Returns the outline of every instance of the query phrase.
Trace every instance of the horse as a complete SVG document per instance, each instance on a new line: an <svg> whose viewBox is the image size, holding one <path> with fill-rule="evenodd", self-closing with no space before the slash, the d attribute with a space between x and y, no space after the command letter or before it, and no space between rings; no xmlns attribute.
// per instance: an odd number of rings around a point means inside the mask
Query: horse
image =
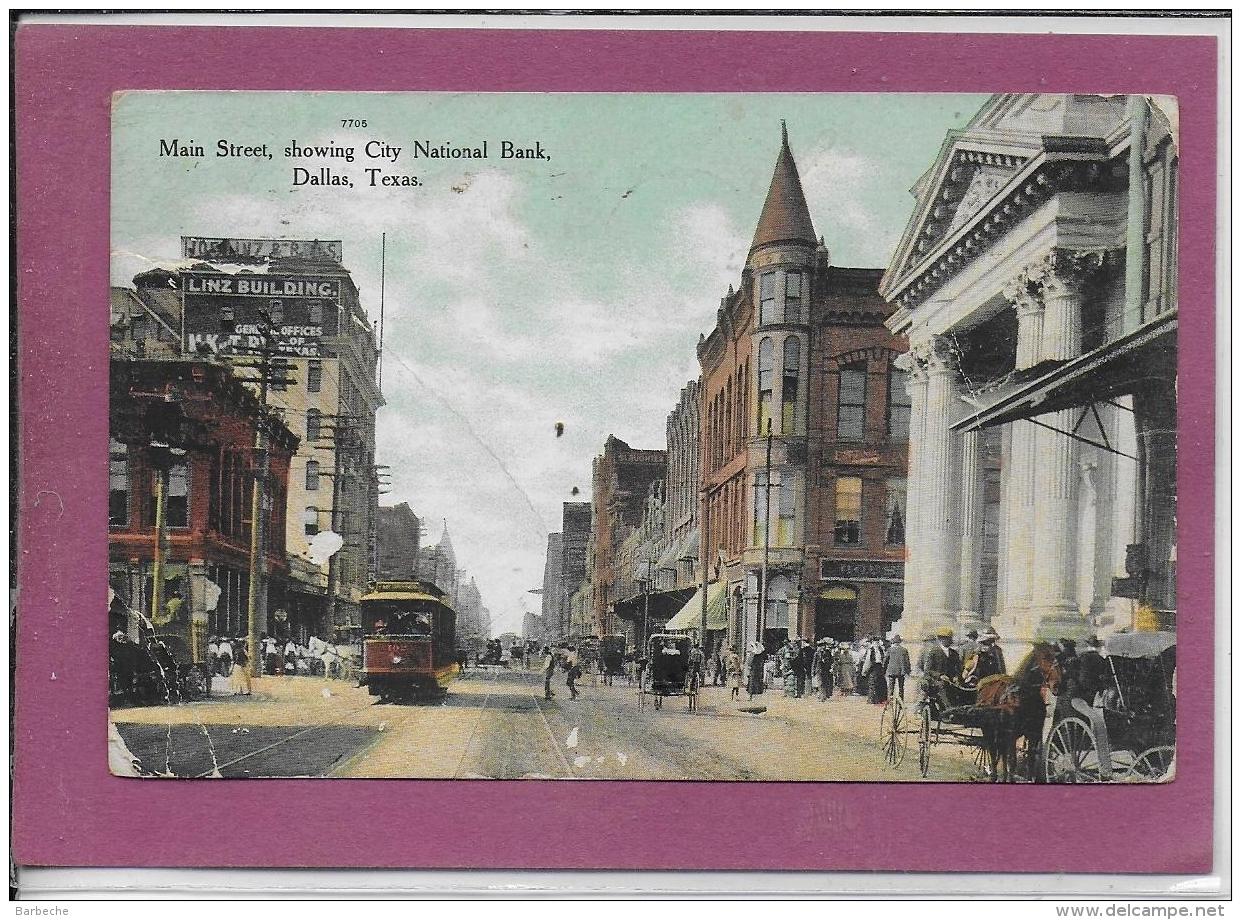
<svg viewBox="0 0 1241 920"><path fill-rule="evenodd" d="M1024 738L1026 742L1027 762L1032 777L1037 778L1037 757L1041 746L1046 707L1043 689L1057 694L1063 675L1054 647L1044 642L1038 642L1019 664L1012 675L994 675L979 681L976 708L983 734L983 746L988 756L992 780L998 782L1002 765L1005 783L1014 781L1017 763L1017 740Z"/></svg>

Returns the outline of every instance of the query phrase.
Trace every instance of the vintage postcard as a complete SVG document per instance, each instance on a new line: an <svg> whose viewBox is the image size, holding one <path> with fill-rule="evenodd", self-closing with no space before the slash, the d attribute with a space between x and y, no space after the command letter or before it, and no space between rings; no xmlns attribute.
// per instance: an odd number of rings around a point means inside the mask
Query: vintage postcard
<svg viewBox="0 0 1241 920"><path fill-rule="evenodd" d="M1174 778L1177 749L1178 98L1076 93L922 94L500 94L495 93L117 92L112 101L108 508L109 768L117 776L1098 783L1158 783Z"/></svg>

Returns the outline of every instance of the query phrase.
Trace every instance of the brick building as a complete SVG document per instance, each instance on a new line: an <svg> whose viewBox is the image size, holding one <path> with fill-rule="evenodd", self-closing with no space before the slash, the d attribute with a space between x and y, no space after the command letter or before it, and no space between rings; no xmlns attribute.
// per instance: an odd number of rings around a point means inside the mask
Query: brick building
<svg viewBox="0 0 1241 920"><path fill-rule="evenodd" d="M268 448L259 465L266 467L269 499L259 513L265 536L268 601L256 614L281 607L290 588L285 553L284 524L290 462L298 447L297 437L247 389L226 364L210 360L136 358L120 354L110 361L109 541L110 631L124 630L137 640L144 628L179 641L195 661L204 661L207 635L217 633L239 638L248 634L247 606L250 577L251 492L256 466L256 429L262 429ZM155 596L156 493L160 467L165 469L163 584L162 599ZM257 630L269 629L260 619Z"/></svg>
<svg viewBox="0 0 1241 920"><path fill-rule="evenodd" d="M382 506L378 508L377 579L382 580L406 580L414 578L420 545L422 523L406 502L393 506Z"/></svg>
<svg viewBox="0 0 1241 920"><path fill-rule="evenodd" d="M816 237L786 132L782 132L782 144L738 290L731 287L721 301L715 329L697 345L702 378L700 474L705 497L701 549L712 585L707 598L727 589L728 641L738 646L760 636L770 645L789 635L846 637L882 631L899 615L903 536L889 525L888 505L900 506L907 437L908 399L891 360L904 349L904 340L889 333L883 324L890 310L876 292L883 270L834 267L822 239Z"/></svg>

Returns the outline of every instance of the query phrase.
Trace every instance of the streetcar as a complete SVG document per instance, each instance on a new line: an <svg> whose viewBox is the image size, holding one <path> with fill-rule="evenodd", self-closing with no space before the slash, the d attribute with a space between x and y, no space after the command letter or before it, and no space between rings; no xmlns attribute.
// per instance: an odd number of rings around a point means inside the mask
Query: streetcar
<svg viewBox="0 0 1241 920"><path fill-rule="evenodd" d="M363 668L361 680L371 694L385 701L446 693L448 682L458 671L455 634L456 614L445 598L445 593L433 584L422 581L382 581L361 599L363 638Z"/></svg>

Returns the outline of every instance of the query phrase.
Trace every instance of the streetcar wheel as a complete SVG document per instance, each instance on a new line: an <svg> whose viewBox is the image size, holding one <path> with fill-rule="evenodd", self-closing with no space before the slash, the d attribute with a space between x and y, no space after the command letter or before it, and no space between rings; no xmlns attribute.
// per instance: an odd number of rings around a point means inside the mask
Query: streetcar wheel
<svg viewBox="0 0 1241 920"><path fill-rule="evenodd" d="M922 777L927 777L929 773L930 759L930 750L932 741L931 718L929 707L923 707L920 714L919 741L919 770Z"/></svg>
<svg viewBox="0 0 1241 920"><path fill-rule="evenodd" d="M1157 783L1167 781L1172 778L1175 756L1175 748L1171 746L1159 746L1143 751L1125 771L1121 779L1127 782Z"/></svg>
<svg viewBox="0 0 1241 920"><path fill-rule="evenodd" d="M1051 783L1077 784L1082 783L1097 783L1102 781L1098 748L1091 728L1083 719L1076 717L1067 717L1056 724L1046 744L1045 762L1047 781Z"/></svg>

